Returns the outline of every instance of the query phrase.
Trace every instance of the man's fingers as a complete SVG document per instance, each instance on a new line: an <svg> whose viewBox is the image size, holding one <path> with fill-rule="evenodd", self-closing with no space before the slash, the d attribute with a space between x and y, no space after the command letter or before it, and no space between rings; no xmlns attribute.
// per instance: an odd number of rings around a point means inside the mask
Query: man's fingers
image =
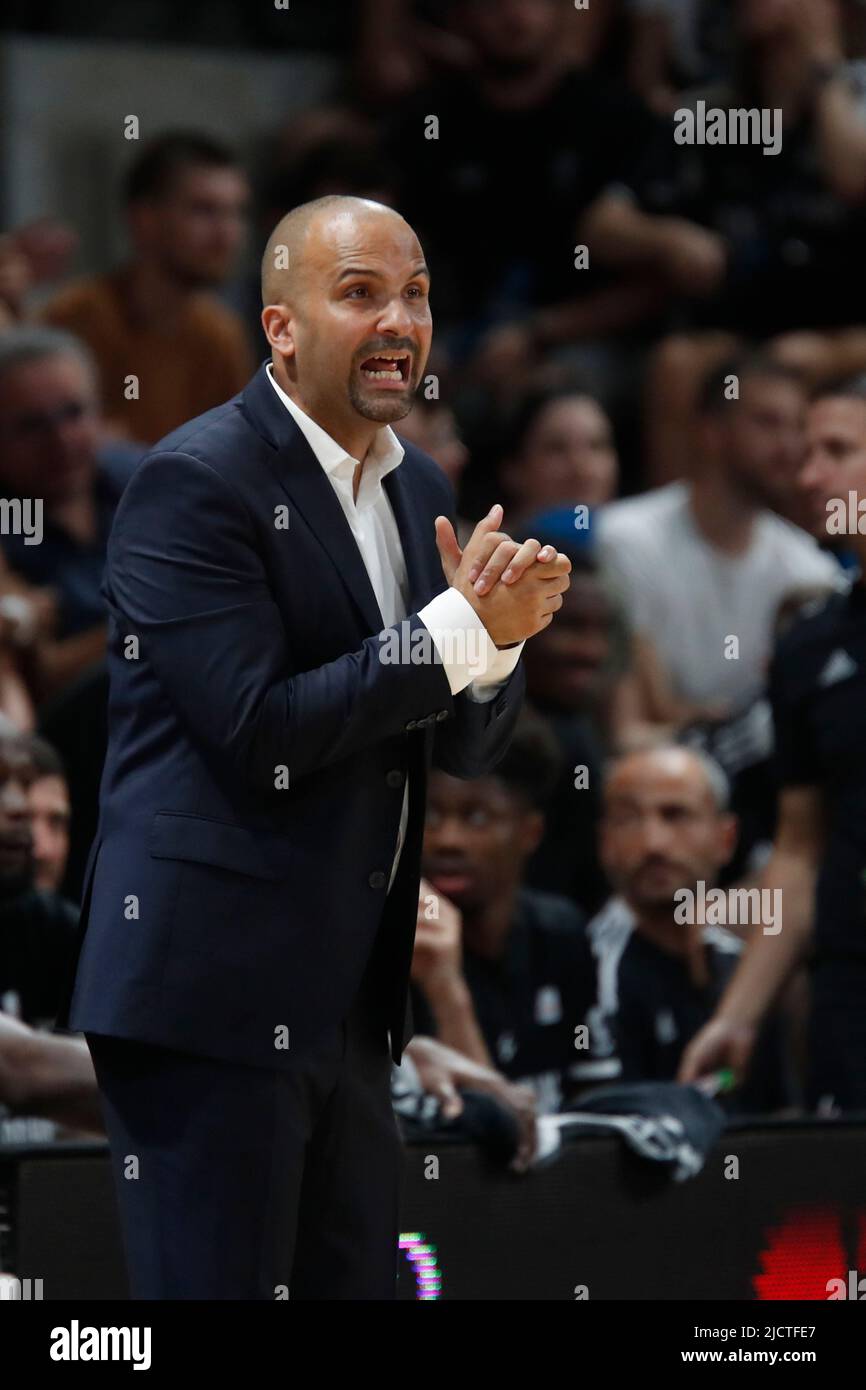
<svg viewBox="0 0 866 1390"><path fill-rule="evenodd" d="M501 504L496 503L488 514L478 522L471 536L464 549L464 554L474 562L481 556L481 566L491 552L489 546L489 537L500 528L503 517L503 510ZM503 535L499 539L509 539Z"/></svg>
<svg viewBox="0 0 866 1390"><path fill-rule="evenodd" d="M436 542L442 564L445 577L450 584L461 561L463 552L460 547L451 520L447 516L441 515L436 518L434 523Z"/></svg>
<svg viewBox="0 0 866 1390"><path fill-rule="evenodd" d="M688 1084L697 1080L701 1074L702 1058L699 1051L687 1047L682 1057L676 1078L679 1084Z"/></svg>
<svg viewBox="0 0 866 1390"><path fill-rule="evenodd" d="M549 582L571 574L572 564L567 555L556 551L552 546L543 546L534 557L536 564L525 564L520 573L511 574L512 565L503 576L503 582L510 585L517 582L525 574L539 581Z"/></svg>
<svg viewBox="0 0 866 1390"><path fill-rule="evenodd" d="M500 545L508 544L516 550L518 544L501 531L494 531L483 536L477 544L474 552L470 552L467 544L467 559L471 558L472 562L467 576L468 582L474 584Z"/></svg>
<svg viewBox="0 0 866 1390"><path fill-rule="evenodd" d="M711 1071L720 1064L721 1058L714 1046L711 1038L699 1033L686 1048L682 1057L677 1077L678 1082L682 1084L692 1083Z"/></svg>
<svg viewBox="0 0 866 1390"><path fill-rule="evenodd" d="M463 1109L463 1101L459 1093L450 1080L442 1076L431 1088L431 1092L440 1103L443 1117L447 1119L455 1118L461 1114Z"/></svg>
<svg viewBox="0 0 866 1390"><path fill-rule="evenodd" d="M500 540L492 554L486 561L474 582L475 590L480 596L489 591L498 581L502 577L503 571L513 563L520 549L516 542L509 539Z"/></svg>
<svg viewBox="0 0 866 1390"><path fill-rule="evenodd" d="M543 587L542 592L549 594L566 592L570 587L571 581L569 575L560 575L549 579L545 578L540 581Z"/></svg>
<svg viewBox="0 0 866 1390"><path fill-rule="evenodd" d="M480 595L488 591L499 578L508 585L516 584L530 570L536 561L543 565L543 572L535 573L534 578L552 581L570 573L573 566L569 558L548 545L543 546L534 538L529 538L518 547L516 542L509 541L516 551L504 571L499 573L499 555L491 569L491 574L485 578L485 567L490 568L496 539L501 546L508 539L497 533L487 536L477 558L469 572L469 583L476 583L476 590ZM478 588L478 578L485 579L484 588Z"/></svg>
<svg viewBox="0 0 866 1390"><path fill-rule="evenodd" d="M480 544L488 533L495 531L499 528L503 517L503 510L501 504L495 503L488 514L477 523L465 549L474 555L475 548Z"/></svg>
<svg viewBox="0 0 866 1390"><path fill-rule="evenodd" d="M572 569L572 563L568 556L560 552L553 552L549 559L545 563L545 571L544 575L545 579L549 579L561 575L570 573ZM540 553L538 559L541 560Z"/></svg>
<svg viewBox="0 0 866 1390"><path fill-rule="evenodd" d="M541 543L534 538L529 538L521 544L510 562L501 577L504 583L515 583L528 567L535 562L542 549Z"/></svg>

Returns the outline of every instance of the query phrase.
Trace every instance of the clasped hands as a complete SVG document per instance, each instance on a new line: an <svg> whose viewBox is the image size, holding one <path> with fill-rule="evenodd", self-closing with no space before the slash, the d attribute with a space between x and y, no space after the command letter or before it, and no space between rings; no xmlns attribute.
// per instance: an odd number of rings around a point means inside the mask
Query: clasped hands
<svg viewBox="0 0 866 1390"><path fill-rule="evenodd" d="M495 504L488 515L479 522L465 548L461 550L451 522L445 515L435 518L436 539L445 577L449 585L459 591L473 607L497 647L504 647L529 638L549 625L555 612L562 606L564 593L570 585L571 563L567 556L532 538L518 544L499 529L503 515L501 504Z"/></svg>

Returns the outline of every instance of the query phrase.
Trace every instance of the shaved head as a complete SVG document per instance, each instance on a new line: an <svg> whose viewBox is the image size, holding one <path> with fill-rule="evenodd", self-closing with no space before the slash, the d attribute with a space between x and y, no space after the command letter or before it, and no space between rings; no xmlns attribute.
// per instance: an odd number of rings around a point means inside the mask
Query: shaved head
<svg viewBox="0 0 866 1390"><path fill-rule="evenodd" d="M354 458L363 459L380 426L402 419L409 413L429 354L432 331L429 291L430 276L418 237L398 211L362 197L330 195L296 207L278 223L268 241L262 261L262 324L271 349L274 382Z"/></svg>
<svg viewBox="0 0 866 1390"><path fill-rule="evenodd" d="M361 218L378 217L393 219L406 226L404 219L392 209L375 201L355 196L333 194L299 205L284 216L271 233L262 259L261 284L263 306L274 303L291 303L304 281L305 253L316 232L325 232L329 223L336 224Z"/></svg>
<svg viewBox="0 0 866 1390"><path fill-rule="evenodd" d="M640 780L653 781L658 784L664 781L681 781L696 789L701 786L716 811L723 812L728 809L730 791L725 773L716 761L696 749L671 744L652 747L621 755L613 761L607 772L605 787L607 794L614 794L622 786L630 787Z"/></svg>
<svg viewBox="0 0 866 1390"><path fill-rule="evenodd" d="M693 889L698 880L713 885L732 854L736 838L736 818L727 812L727 780L720 766L700 752L680 746L664 746L627 754L614 761L605 780L601 833L601 858L609 880L638 914L670 911L677 891L684 888Z"/></svg>

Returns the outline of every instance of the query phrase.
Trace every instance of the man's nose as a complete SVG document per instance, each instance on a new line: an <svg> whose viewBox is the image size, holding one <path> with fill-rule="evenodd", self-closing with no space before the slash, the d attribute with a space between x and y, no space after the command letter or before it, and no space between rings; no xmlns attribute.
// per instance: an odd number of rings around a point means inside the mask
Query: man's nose
<svg viewBox="0 0 866 1390"><path fill-rule="evenodd" d="M409 336L412 328L412 318L405 301L401 297L390 300L382 312L377 323L377 327L380 332L398 336Z"/></svg>
<svg viewBox="0 0 866 1390"><path fill-rule="evenodd" d="M640 837L645 851L649 853L654 853L666 851L669 843L669 828L664 820L658 816L646 816L641 825Z"/></svg>
<svg viewBox="0 0 866 1390"><path fill-rule="evenodd" d="M797 487L804 491L811 491L820 487L824 490L824 480L825 472L819 457L812 456L801 467L797 476Z"/></svg>
<svg viewBox="0 0 866 1390"><path fill-rule="evenodd" d="M434 831L429 834L429 847L438 849L455 847L462 848L465 842L465 830L459 818L455 816L442 817Z"/></svg>

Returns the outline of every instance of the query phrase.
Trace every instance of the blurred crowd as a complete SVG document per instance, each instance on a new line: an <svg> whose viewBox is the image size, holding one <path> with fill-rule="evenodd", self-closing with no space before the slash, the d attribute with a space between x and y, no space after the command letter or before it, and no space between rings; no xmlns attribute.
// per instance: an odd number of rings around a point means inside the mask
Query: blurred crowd
<svg viewBox="0 0 866 1390"><path fill-rule="evenodd" d="M598 1082L676 1079L688 1045L713 1016L757 925L738 921L682 921L674 890L754 888L779 846L780 807L796 774L780 766L773 728L797 681L796 663L773 668L775 644L820 605L846 602L860 566L856 536L829 534L827 502L866 484L866 403L849 384L866 370L866 295L858 258L866 221L866 6L857 0L547 0L369 0L354 7L355 23L332 99L274 128L252 158L226 147L206 130L167 130L132 153L116 202L129 252L117 266L79 266L76 232L50 209L0 242L0 722L0 1097L11 1109L96 1126L83 1041L44 1034L74 938L85 858L94 832L106 730L102 570L113 511L138 458L172 428L235 395L265 356L254 267L275 220L292 207L329 192L363 195L396 206L418 231L431 268L434 348L416 407L396 431L429 453L452 481L464 528L501 500L508 532L553 543L572 558L572 584L556 622L527 645L528 707L509 754L492 775L471 783L432 773L413 974L416 1038L407 1055L421 1082L448 1109L462 1083L489 1090L518 1113L555 1111ZM729 1105L745 1115L811 1105L808 954L795 960L766 1011ZM677 142L679 114L712 108L780 111L782 146ZM866 1048L852 1063L863 1084L827 1092L825 1110L866 1108ZM30 499L42 499L32 529L19 525ZM826 405L848 404L842 435Z"/></svg>

